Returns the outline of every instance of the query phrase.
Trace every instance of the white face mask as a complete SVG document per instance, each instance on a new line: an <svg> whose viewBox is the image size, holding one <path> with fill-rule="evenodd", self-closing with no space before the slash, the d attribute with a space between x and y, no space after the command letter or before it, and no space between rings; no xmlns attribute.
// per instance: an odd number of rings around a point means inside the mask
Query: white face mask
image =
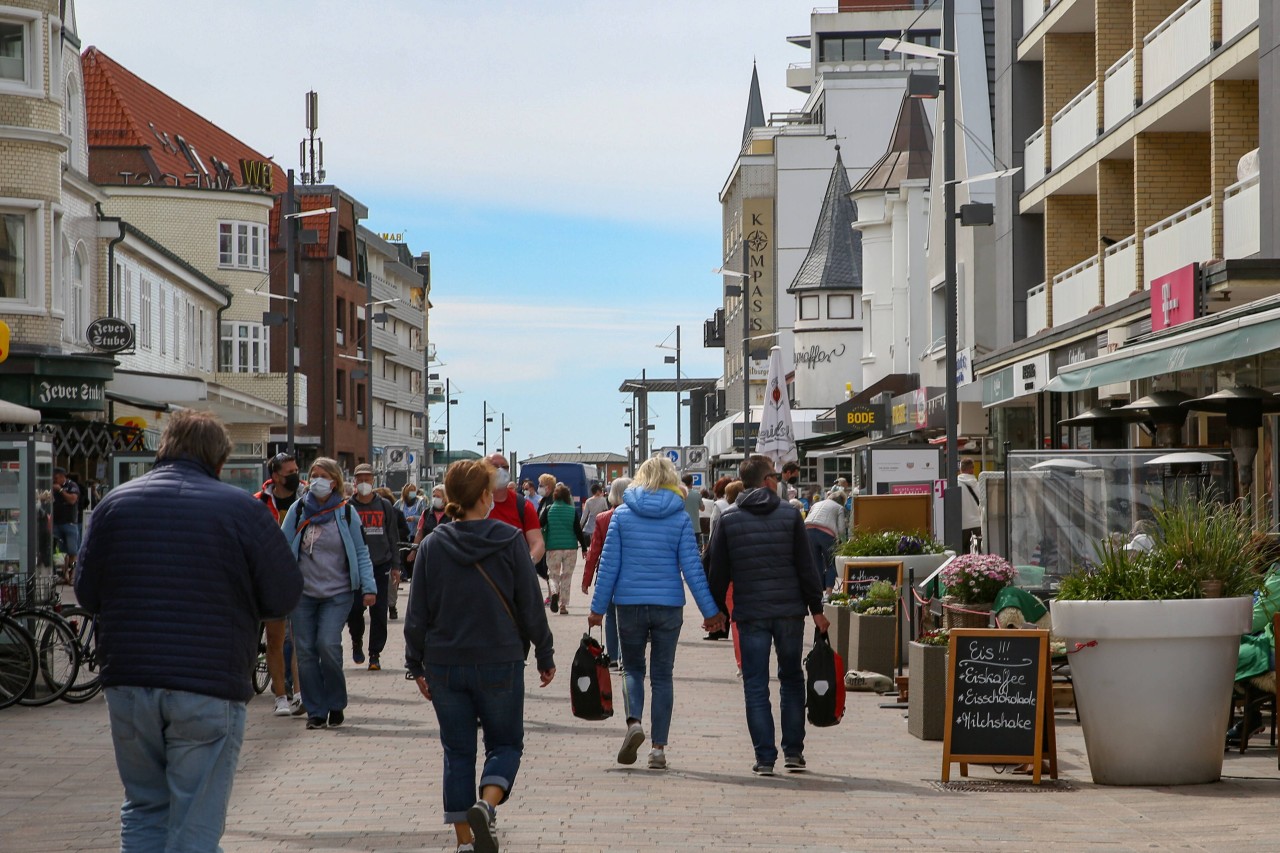
<svg viewBox="0 0 1280 853"><path fill-rule="evenodd" d="M440 497L436 496L432 498L432 507L435 509L441 509L444 504L444 500Z"/></svg>
<svg viewBox="0 0 1280 853"><path fill-rule="evenodd" d="M415 500L417 496L415 491L409 491L406 496L406 498L409 502Z"/></svg>
<svg viewBox="0 0 1280 853"><path fill-rule="evenodd" d="M505 489L510 482L510 473L508 469L498 467L496 475L496 488L501 489Z"/></svg>
<svg viewBox="0 0 1280 853"><path fill-rule="evenodd" d="M317 499L322 501L327 499L332 493L333 485L333 481L324 477L313 477L310 481L309 486L309 490Z"/></svg>
<svg viewBox="0 0 1280 853"><path fill-rule="evenodd" d="M373 487L372 483L363 482L356 484L356 491L360 496L365 497L369 496L373 492Z"/></svg>
<svg viewBox="0 0 1280 853"><path fill-rule="evenodd" d="M545 487L539 487L537 491L538 495L545 497L549 490Z"/></svg>

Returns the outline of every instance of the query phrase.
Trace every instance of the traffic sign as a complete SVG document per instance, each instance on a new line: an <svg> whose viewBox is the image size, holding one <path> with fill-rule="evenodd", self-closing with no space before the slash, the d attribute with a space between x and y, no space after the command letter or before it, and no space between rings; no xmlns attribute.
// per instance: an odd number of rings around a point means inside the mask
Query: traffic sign
<svg viewBox="0 0 1280 853"><path fill-rule="evenodd" d="M695 489L703 489L706 485L706 476L705 472L699 471L694 471L690 472L686 472L692 477L692 487Z"/></svg>
<svg viewBox="0 0 1280 853"><path fill-rule="evenodd" d="M670 447L662 447L659 452L673 463L677 468L681 468L683 464L683 448L679 447Z"/></svg>
<svg viewBox="0 0 1280 853"><path fill-rule="evenodd" d="M684 447L684 459L686 466L693 468L701 468L706 466L710 455L708 446L702 445L692 445Z"/></svg>

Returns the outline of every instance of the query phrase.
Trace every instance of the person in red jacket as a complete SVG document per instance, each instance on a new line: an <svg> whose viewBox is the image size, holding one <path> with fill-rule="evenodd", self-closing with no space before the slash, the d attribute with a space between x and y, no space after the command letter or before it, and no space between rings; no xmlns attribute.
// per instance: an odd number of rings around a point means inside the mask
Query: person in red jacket
<svg viewBox="0 0 1280 853"><path fill-rule="evenodd" d="M608 509L598 513L595 517L595 525L586 558L583 578L581 586L583 594L587 594L597 568L614 508L622 504L623 494L632 482L630 478L622 477L614 480L610 487L607 499ZM604 624L605 646L613 669L621 669L620 647L616 617L616 607L611 603L606 611Z"/></svg>

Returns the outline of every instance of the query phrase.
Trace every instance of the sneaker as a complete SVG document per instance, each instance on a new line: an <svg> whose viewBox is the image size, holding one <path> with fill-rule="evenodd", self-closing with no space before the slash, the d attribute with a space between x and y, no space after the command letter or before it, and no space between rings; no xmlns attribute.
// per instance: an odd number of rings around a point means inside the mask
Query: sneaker
<svg viewBox="0 0 1280 853"><path fill-rule="evenodd" d="M325 717L315 716L309 716L307 720L306 727L308 730L315 729L323 729L327 728L327 721Z"/></svg>
<svg viewBox="0 0 1280 853"><path fill-rule="evenodd" d="M294 696L292 700L290 700L290 711L292 716L299 717L305 714L306 710L301 698L300 694Z"/></svg>
<svg viewBox="0 0 1280 853"><path fill-rule="evenodd" d="M342 725L345 718L343 712L339 710L329 711L328 720L328 727L336 727Z"/></svg>
<svg viewBox="0 0 1280 853"><path fill-rule="evenodd" d="M784 767L790 772L804 772L807 768L806 762L804 757L801 753L800 755L788 756L784 758Z"/></svg>
<svg viewBox="0 0 1280 853"><path fill-rule="evenodd" d="M473 833L475 853L498 853L499 845L495 837L496 825L496 810L484 800L480 800L467 810L467 821Z"/></svg>
<svg viewBox="0 0 1280 853"><path fill-rule="evenodd" d="M388 615L390 620L398 620L398 611L396 607L392 606L393 607L389 607L389 611Z"/></svg>
<svg viewBox="0 0 1280 853"><path fill-rule="evenodd" d="M757 776L765 776L770 777L774 776L774 764L756 763L752 768L752 772Z"/></svg>
<svg viewBox="0 0 1280 853"><path fill-rule="evenodd" d="M362 646L358 645L354 645L352 654L354 663L358 665L365 663L366 659Z"/></svg>
<svg viewBox="0 0 1280 853"><path fill-rule="evenodd" d="M648 764L649 769L663 770L667 769L667 761L664 748L655 748L649 753Z"/></svg>
<svg viewBox="0 0 1280 853"><path fill-rule="evenodd" d="M472 843L468 842L468 843L459 844L456 849L456 853L474 853L475 848Z"/></svg>
<svg viewBox="0 0 1280 853"><path fill-rule="evenodd" d="M559 593L554 593L550 595L549 605L549 609L554 612L559 611Z"/></svg>
<svg viewBox="0 0 1280 853"><path fill-rule="evenodd" d="M559 610L559 614L562 615L568 615L568 611L566 607L561 607Z"/></svg>
<svg viewBox="0 0 1280 853"><path fill-rule="evenodd" d="M293 712L288 698L284 696L277 696L275 699L273 714L276 716L290 716Z"/></svg>
<svg viewBox="0 0 1280 853"><path fill-rule="evenodd" d="M373 671L380 671L381 669L379 656L372 654L369 657L368 670Z"/></svg>
<svg viewBox="0 0 1280 853"><path fill-rule="evenodd" d="M638 750L645 739L645 733L639 722L630 724L624 737L624 742L617 756L617 762L624 765L631 765L636 762Z"/></svg>

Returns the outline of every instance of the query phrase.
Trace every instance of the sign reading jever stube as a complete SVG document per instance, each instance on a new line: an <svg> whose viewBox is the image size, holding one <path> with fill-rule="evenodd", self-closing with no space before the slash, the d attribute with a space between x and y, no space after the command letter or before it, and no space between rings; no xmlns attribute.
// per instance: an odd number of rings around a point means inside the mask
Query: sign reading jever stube
<svg viewBox="0 0 1280 853"><path fill-rule="evenodd" d="M105 317L94 320L88 327L86 331L86 337L92 349L99 352L115 353L134 348L134 330L132 325L119 318L113 317Z"/></svg>

